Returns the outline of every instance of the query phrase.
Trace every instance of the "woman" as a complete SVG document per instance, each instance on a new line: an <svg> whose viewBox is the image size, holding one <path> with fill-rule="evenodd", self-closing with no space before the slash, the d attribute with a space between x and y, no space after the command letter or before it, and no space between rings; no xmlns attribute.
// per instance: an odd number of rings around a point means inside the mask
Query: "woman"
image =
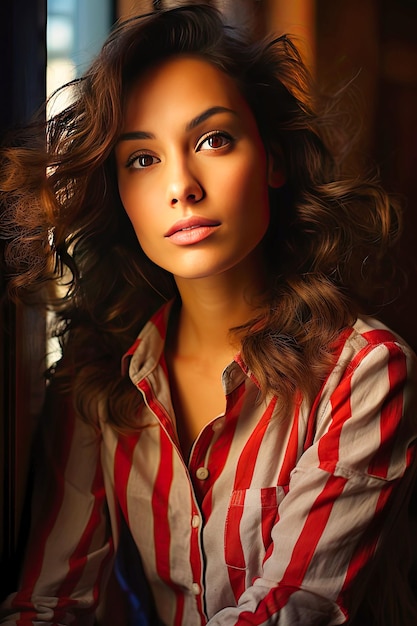
<svg viewBox="0 0 417 626"><path fill-rule="evenodd" d="M306 73L296 50L285 36L271 43L254 43L223 24L215 10L196 5L130 20L115 30L85 77L72 85L73 102L47 124L47 149L40 138L3 152L3 192L11 293L62 274L65 293L55 302L64 354L50 382L44 422L44 448L35 451L44 461L34 498L36 506L20 588L4 604L2 624L91 622L115 554L121 580L138 618L146 612L150 623L223 626L235 624L341 624L357 618L357 623L406 624L417 615L398 572L408 573L394 536L406 509L416 437L415 360L409 348L380 323L364 316L363 301L397 234L400 213L375 181L346 179L326 141L325 117L316 113ZM395 602L373 604L369 586L380 570ZM396 559L381 571L387 547L395 542Z"/></svg>

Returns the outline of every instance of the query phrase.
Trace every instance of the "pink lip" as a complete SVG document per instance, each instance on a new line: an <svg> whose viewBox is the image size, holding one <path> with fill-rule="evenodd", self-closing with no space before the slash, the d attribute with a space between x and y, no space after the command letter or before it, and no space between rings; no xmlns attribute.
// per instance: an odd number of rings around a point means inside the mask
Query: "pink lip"
<svg viewBox="0 0 417 626"><path fill-rule="evenodd" d="M192 217L180 220L173 225L165 234L164 236L168 238L174 243L181 245L187 245L200 242L214 232L215 228L221 224L217 221L202 217L196 216L192 216Z"/></svg>

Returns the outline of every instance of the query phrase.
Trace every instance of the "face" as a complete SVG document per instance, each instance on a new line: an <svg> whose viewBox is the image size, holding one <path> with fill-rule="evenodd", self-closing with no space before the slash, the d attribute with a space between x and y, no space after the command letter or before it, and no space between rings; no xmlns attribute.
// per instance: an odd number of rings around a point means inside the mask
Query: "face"
<svg viewBox="0 0 417 626"><path fill-rule="evenodd" d="M170 272L178 279L193 279L216 275L241 267L243 271L259 252L259 245L269 225L267 158L253 115L232 79L206 61L192 57L177 57L166 61L143 76L133 86L126 101L123 131L115 149L120 197L144 252L154 263Z"/></svg>

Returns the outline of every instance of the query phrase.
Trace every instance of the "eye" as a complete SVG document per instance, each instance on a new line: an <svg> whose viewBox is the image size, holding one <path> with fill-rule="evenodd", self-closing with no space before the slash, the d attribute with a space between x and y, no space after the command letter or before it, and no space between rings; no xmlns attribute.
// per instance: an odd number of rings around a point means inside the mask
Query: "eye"
<svg viewBox="0 0 417 626"><path fill-rule="evenodd" d="M196 151L205 150L217 150L229 146L233 142L233 138L227 133L223 131L214 131L203 137L197 145Z"/></svg>
<svg viewBox="0 0 417 626"><path fill-rule="evenodd" d="M126 168L137 169L142 169L147 168L161 161L160 159L148 153L142 153L138 154L136 153L129 158L126 164Z"/></svg>

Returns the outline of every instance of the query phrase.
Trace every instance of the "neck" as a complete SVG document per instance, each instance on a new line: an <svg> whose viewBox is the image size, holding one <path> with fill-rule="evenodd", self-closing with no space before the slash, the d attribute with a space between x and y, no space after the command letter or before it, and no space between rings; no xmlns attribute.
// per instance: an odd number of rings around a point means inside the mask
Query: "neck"
<svg viewBox="0 0 417 626"><path fill-rule="evenodd" d="M197 353L206 355L210 358L217 354L219 358L231 359L239 349L239 344L236 336L229 329L242 325L254 317L259 306L259 298L265 285L258 268L255 264L248 264L247 270L242 272L242 268L219 275L201 279L186 280L176 279L182 305L180 310L176 332L176 345L174 349L176 353L189 354Z"/></svg>

